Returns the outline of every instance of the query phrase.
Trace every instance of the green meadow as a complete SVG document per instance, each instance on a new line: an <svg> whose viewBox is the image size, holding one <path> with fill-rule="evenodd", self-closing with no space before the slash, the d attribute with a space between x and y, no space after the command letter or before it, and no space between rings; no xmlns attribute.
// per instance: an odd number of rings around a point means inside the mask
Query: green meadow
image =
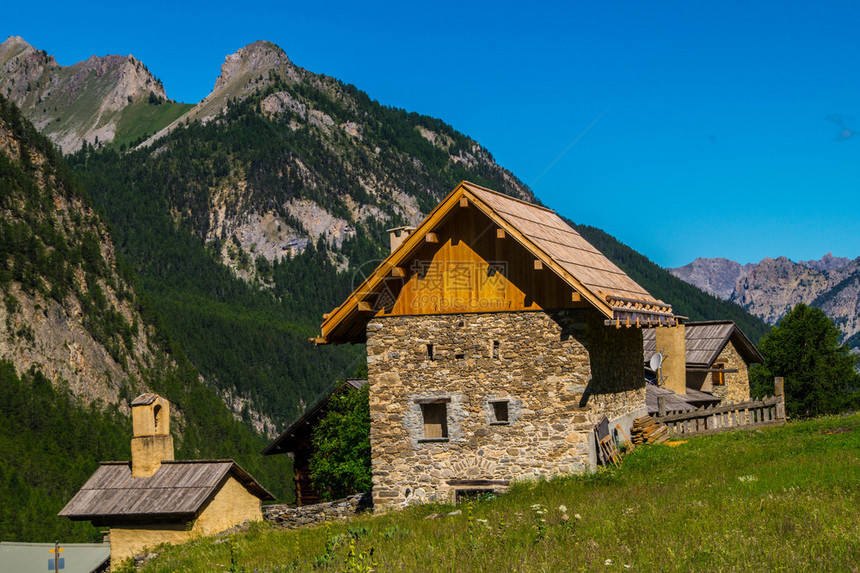
<svg viewBox="0 0 860 573"><path fill-rule="evenodd" d="M622 467L585 475L514 485L508 494L458 505L428 505L295 531L279 530L264 524L254 524L245 532L200 539L181 546L159 548L160 555L141 569L147 573L235 571L256 572L325 571L752 571L860 571L860 413L789 423L784 426L695 438L679 444L641 446L625 456Z"/></svg>

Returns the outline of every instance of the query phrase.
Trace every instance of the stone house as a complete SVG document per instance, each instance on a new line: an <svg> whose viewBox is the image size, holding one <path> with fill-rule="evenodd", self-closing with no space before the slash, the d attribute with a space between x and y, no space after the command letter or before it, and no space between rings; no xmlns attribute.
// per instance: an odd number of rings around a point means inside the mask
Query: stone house
<svg viewBox="0 0 860 573"><path fill-rule="evenodd" d="M263 450L262 455L270 455L287 453L293 461L294 478L296 489L296 505L300 507L315 504L321 501L320 493L313 487L310 474L310 460L314 451L312 440L313 429L319 419L325 415L329 403L333 396L361 388L367 384L367 379L347 379L307 411L297 420L276 438Z"/></svg>
<svg viewBox="0 0 860 573"><path fill-rule="evenodd" d="M169 401L154 394L143 394L132 402L133 437L131 442L132 462L104 462L58 514L74 520L87 520L98 526L110 526L111 564L115 566L138 553L145 547L154 547L162 543L179 544L198 536L211 535L247 521L262 521L261 501L275 498L232 460L200 460L174 461L173 439L169 432Z"/></svg>
<svg viewBox="0 0 860 573"><path fill-rule="evenodd" d="M593 425L604 416L624 427L646 412L641 328L676 324L670 305L654 298L551 211L463 181L415 228L392 229L392 252L340 306L325 316L316 343L366 343L370 400L374 506L431 501L455 501L459 496L506 488L511 481L581 472L597 464Z"/></svg>
<svg viewBox="0 0 860 573"><path fill-rule="evenodd" d="M688 402L693 407L717 403L738 403L750 400L749 364L762 362L763 358L755 346L736 324L730 320L687 322L675 329L677 335L672 340L662 335L664 330L670 333L673 329L658 329L643 332L643 357L647 363L656 352L665 353L667 364L672 356L683 356L682 370L669 373L665 382L666 389L677 396L674 402ZM656 399L649 401L649 412L656 413ZM686 408L666 406L676 410Z"/></svg>

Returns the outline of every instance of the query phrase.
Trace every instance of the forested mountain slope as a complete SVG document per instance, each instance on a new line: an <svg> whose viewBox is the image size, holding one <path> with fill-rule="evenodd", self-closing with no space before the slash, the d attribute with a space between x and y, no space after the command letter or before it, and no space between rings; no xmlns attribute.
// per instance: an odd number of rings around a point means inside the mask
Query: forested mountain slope
<svg viewBox="0 0 860 573"><path fill-rule="evenodd" d="M0 341L0 540L77 541L101 539L95 528L56 517L56 513L103 459L128 459L131 430L127 403L141 391L156 391L174 402L174 429L177 458L233 457L283 499L291 499L291 467L286 457L261 459L258 452L267 442L234 417L215 394L201 383L198 373L166 332L151 304L137 293L135 273L116 254L110 231L50 141L34 129L13 103L0 96Z"/></svg>
<svg viewBox="0 0 860 573"><path fill-rule="evenodd" d="M165 324L200 372L238 411L283 425L290 422L338 380L351 375L363 365L362 350L350 347L314 347L306 341L317 333L321 317L350 293L357 266L383 257L389 227L416 222L464 178L528 199L534 199L526 187L494 162L487 151L440 120L382 106L355 88L293 66L278 47L260 41L227 58L214 93L154 143L125 152L87 146L70 158L73 168L111 221L121 250L128 256ZM217 100L226 106L216 114L211 109ZM260 428L270 433L277 429L267 424Z"/></svg>

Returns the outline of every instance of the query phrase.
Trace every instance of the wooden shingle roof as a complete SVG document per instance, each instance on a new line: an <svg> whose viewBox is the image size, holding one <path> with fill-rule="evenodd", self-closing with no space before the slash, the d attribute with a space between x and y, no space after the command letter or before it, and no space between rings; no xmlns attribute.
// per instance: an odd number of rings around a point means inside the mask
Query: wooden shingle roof
<svg viewBox="0 0 860 573"><path fill-rule="evenodd" d="M322 336L312 340L317 343L327 343L343 339L331 333L351 331L342 324L369 319L358 311L367 298L383 283L393 269L401 265L424 244L426 236L431 233L464 203L476 208L535 257L535 259L550 269L575 292L599 311L612 323L627 321L629 325L674 324L675 319L670 305L655 298L595 248L551 210L519 200L468 182L461 182L427 217L376 269L340 306L326 316L321 328Z"/></svg>
<svg viewBox="0 0 860 573"><path fill-rule="evenodd" d="M506 196L497 192L465 182L461 185L479 198L497 215L506 221L589 290L603 298L648 300L655 303L659 302L588 242L553 211Z"/></svg>
<svg viewBox="0 0 860 573"><path fill-rule="evenodd" d="M759 363L763 360L758 350L740 329L730 320L715 321L688 322L685 326L686 361L687 368L710 368L730 340L733 344L747 363ZM643 334L643 340L644 358L646 363L657 350L656 346L656 332L645 330Z"/></svg>
<svg viewBox="0 0 860 573"><path fill-rule="evenodd" d="M658 398L665 395L666 401L666 412L680 412L695 411L699 406L716 404L720 402L720 398L711 394L687 387L685 395L680 395L668 389L651 384L646 384L646 406L650 415L658 413Z"/></svg>
<svg viewBox="0 0 860 573"><path fill-rule="evenodd" d="M215 495L228 476L232 476L250 492L263 500L274 500L273 496L232 460L195 460L191 461L163 461L160 468L151 477L133 479L130 462L104 462L58 515L68 517L74 520L88 520L101 523L169 519L189 519L195 516L208 500Z"/></svg>

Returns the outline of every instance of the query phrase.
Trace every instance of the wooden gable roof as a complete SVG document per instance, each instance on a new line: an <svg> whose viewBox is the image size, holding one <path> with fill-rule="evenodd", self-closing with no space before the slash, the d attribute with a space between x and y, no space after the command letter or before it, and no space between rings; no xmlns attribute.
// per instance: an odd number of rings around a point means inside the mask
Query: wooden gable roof
<svg viewBox="0 0 860 573"><path fill-rule="evenodd" d="M232 460L195 460L191 461L163 461L160 468L151 477L133 479L130 462L103 462L95 472L58 515L68 517L74 520L88 520L100 523L150 521L164 519L184 520L193 518L218 491L228 476L234 477L251 493L263 500L275 500L273 496Z"/></svg>
<svg viewBox="0 0 860 573"><path fill-rule="evenodd" d="M521 201L468 182L463 182L442 201L401 245L393 251L341 305L325 316L321 328L321 336L312 340L318 344L363 341L365 324L376 314L373 302L387 279L393 276L404 277L409 260L427 243L437 242L436 232L465 208L474 208L494 224L499 237L509 237L533 257L535 269L547 268L569 288L567 301L581 301L595 308L605 316L607 324L638 326L675 324L671 306L653 297L595 248L551 210Z"/></svg>
<svg viewBox="0 0 860 573"><path fill-rule="evenodd" d="M763 359L758 350L734 322L730 320L716 321L689 322L685 324L685 336L686 354L685 361L688 368L711 368L730 340L743 358L747 363L760 363ZM643 332L644 357L647 362L657 350L655 332Z"/></svg>

